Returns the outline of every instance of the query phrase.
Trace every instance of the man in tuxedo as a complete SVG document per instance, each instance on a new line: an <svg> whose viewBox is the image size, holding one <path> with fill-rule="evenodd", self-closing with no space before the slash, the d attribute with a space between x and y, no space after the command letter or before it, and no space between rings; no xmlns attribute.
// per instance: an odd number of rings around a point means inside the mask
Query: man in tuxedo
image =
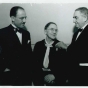
<svg viewBox="0 0 88 88"><path fill-rule="evenodd" d="M88 70L87 72L88 68L88 9L85 7L79 7L81 8L77 8L74 13L73 17L73 21L75 24L75 25L78 29L78 31L74 33L73 37L72 42L68 47L62 42L58 43L57 46L57 47L66 49L67 53L66 56L67 54L68 64L67 62L68 73L69 71L68 76L69 81L68 79L68 81L70 85L77 85L81 86L79 85L85 86L83 85L88 85Z"/></svg>
<svg viewBox="0 0 88 88"><path fill-rule="evenodd" d="M30 33L26 30L22 29L25 27L26 19L27 15L26 17L26 13L25 11L22 7L18 6L13 6L15 7L12 7L10 11L10 15L12 23L7 27L0 29L0 50L1 48L0 54L0 58L1 62L0 67L1 68L0 71L0 85L31 85L31 60L32 62L31 58L32 54L31 44Z"/></svg>
<svg viewBox="0 0 88 88"><path fill-rule="evenodd" d="M47 23L44 29L44 32L46 36L46 38L36 43L34 49L34 60L32 61L36 62L34 64L34 85L40 86L41 84L42 86L45 85L53 86L58 85L66 85L65 82L66 82L65 75L65 68L64 64L65 60L63 55L64 51L63 49L61 50L55 47L55 46L59 41L60 43L60 41L56 39L56 37L58 30L56 23L52 22L48 22L50 23Z"/></svg>

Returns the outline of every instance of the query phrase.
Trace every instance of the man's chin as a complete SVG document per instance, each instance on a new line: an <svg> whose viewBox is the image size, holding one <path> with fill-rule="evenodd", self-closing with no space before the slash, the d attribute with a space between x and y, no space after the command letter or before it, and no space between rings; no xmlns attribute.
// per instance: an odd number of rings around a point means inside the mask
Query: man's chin
<svg viewBox="0 0 88 88"><path fill-rule="evenodd" d="M75 25L75 27L79 29L79 26Z"/></svg>

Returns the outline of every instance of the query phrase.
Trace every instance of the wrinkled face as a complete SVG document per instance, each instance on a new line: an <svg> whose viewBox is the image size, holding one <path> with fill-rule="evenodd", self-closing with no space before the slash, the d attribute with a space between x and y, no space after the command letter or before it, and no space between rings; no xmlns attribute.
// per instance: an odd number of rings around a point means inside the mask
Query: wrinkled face
<svg viewBox="0 0 88 88"><path fill-rule="evenodd" d="M86 18L80 11L75 11L74 14L73 18L73 22L74 22L76 27L78 28L82 28L85 24Z"/></svg>
<svg viewBox="0 0 88 88"><path fill-rule="evenodd" d="M25 26L26 20L26 14L24 10L20 9L18 9L16 16L12 16L11 18L13 22L14 25L19 28L23 28Z"/></svg>
<svg viewBox="0 0 88 88"><path fill-rule="evenodd" d="M57 26L54 24L50 24L45 31L46 36L51 39L53 39L51 40L55 39L58 31Z"/></svg>

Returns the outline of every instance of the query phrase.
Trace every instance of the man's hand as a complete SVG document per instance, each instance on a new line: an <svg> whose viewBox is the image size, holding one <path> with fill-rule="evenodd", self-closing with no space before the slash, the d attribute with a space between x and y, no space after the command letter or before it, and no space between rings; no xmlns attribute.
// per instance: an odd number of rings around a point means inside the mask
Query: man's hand
<svg viewBox="0 0 88 88"><path fill-rule="evenodd" d="M55 80L54 82L55 78L55 76L53 74L49 74L45 76L44 79L45 82L48 83L54 84Z"/></svg>
<svg viewBox="0 0 88 88"><path fill-rule="evenodd" d="M66 44L62 42L58 42L55 46L57 48L63 49L67 49L67 45Z"/></svg>

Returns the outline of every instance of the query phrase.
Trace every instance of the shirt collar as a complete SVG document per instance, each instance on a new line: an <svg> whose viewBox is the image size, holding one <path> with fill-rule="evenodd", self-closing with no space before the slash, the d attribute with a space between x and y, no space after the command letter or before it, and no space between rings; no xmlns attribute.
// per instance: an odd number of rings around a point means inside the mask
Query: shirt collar
<svg viewBox="0 0 88 88"><path fill-rule="evenodd" d="M19 30L19 28L17 28L12 22L11 24L14 28L14 32L16 28Z"/></svg>
<svg viewBox="0 0 88 88"><path fill-rule="evenodd" d="M15 28L18 28L12 23L11 25Z"/></svg>
<svg viewBox="0 0 88 88"><path fill-rule="evenodd" d="M50 45L51 45L55 42L53 41L50 43L47 42L45 38L45 44Z"/></svg>

